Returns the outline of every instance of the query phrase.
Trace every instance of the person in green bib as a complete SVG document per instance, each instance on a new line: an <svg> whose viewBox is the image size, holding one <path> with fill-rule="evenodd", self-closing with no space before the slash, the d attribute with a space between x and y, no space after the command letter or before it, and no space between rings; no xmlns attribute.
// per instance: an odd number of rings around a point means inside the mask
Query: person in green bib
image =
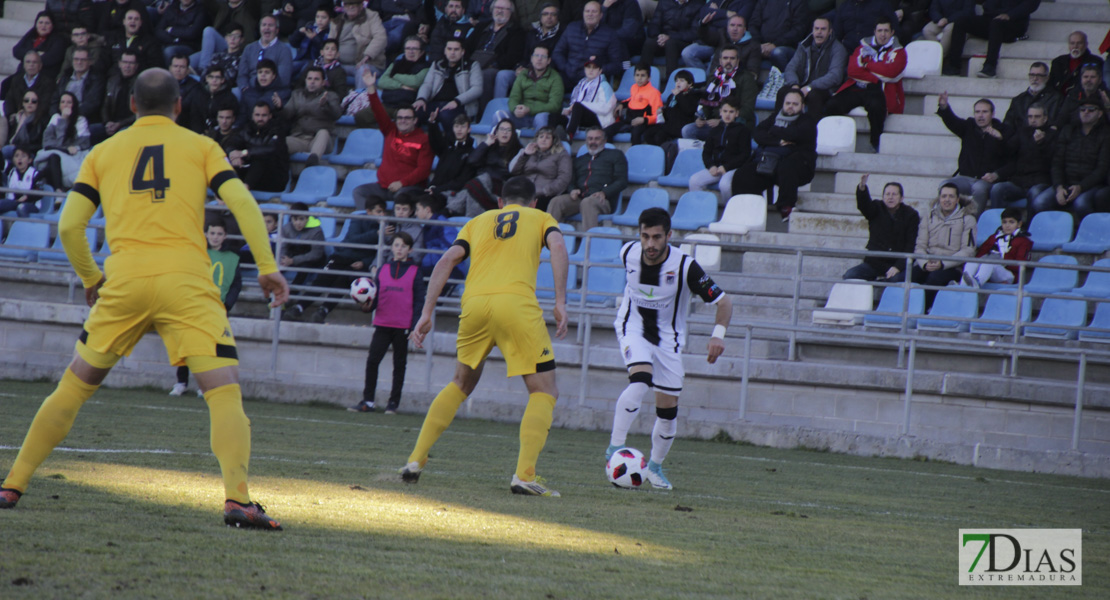
<svg viewBox="0 0 1110 600"><path fill-rule="evenodd" d="M225 309L229 312L237 300L242 286L239 254L227 248L227 227L222 217L210 217L206 220L205 231L208 247L207 251L211 264L211 272L214 284L218 290ZM177 370L177 381L169 393L172 396L182 396L187 390L189 371L188 366L180 366ZM202 393L198 389L198 397Z"/></svg>

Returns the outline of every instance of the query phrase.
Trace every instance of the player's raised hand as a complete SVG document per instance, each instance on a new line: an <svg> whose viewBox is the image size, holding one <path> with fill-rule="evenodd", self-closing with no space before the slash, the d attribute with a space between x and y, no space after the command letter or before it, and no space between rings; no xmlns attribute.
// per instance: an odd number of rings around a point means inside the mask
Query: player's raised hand
<svg viewBox="0 0 1110 600"><path fill-rule="evenodd" d="M103 286L107 279L102 275L101 279L94 286L85 289L86 303L91 308L95 303L99 297L99 289Z"/></svg>
<svg viewBox="0 0 1110 600"><path fill-rule="evenodd" d="M553 312L557 323L556 336L558 339L562 339L566 336L568 328L568 317L565 303L557 303L554 305Z"/></svg>
<svg viewBox="0 0 1110 600"><path fill-rule="evenodd" d="M420 318L410 334L409 338L413 343L416 349L420 349L423 348L423 341L432 328L432 324L431 319L428 315L422 314Z"/></svg>
<svg viewBox="0 0 1110 600"><path fill-rule="evenodd" d="M273 298L268 307L273 308L283 305L288 300L290 291L288 283L284 277L280 272L275 272L263 275L259 273L258 281L263 291L265 297Z"/></svg>
<svg viewBox="0 0 1110 600"><path fill-rule="evenodd" d="M710 337L707 347L707 360L709 364L714 364L724 351L724 341L715 337Z"/></svg>

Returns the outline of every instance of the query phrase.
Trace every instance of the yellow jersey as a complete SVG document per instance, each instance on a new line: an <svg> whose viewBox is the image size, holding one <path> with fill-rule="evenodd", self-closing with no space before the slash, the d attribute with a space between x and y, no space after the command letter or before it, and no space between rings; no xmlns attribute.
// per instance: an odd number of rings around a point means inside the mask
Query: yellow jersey
<svg viewBox="0 0 1110 600"><path fill-rule="evenodd" d="M104 264L108 276L142 277L169 272L189 272L208 278L211 268L204 231L206 188L216 190L234 214L263 274L277 271L258 205L238 178L217 142L179 126L165 116L144 116L133 125L94 147L84 160L62 214L59 227L66 253L86 288L96 284L101 276L82 233L97 207L103 208L106 237L111 254Z"/></svg>
<svg viewBox="0 0 1110 600"><path fill-rule="evenodd" d="M548 213L532 208L511 204L501 209L487 211L467 222L459 233L455 243L466 250L471 262L465 285L463 300L470 296L509 293L535 299L536 280L541 251L546 244L546 237L550 231L560 231L557 223Z"/></svg>

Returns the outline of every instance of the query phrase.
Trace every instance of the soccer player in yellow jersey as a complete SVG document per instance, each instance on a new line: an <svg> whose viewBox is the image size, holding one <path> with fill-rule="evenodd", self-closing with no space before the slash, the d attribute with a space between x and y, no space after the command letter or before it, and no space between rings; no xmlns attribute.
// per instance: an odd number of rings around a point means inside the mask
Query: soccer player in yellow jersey
<svg viewBox="0 0 1110 600"><path fill-rule="evenodd" d="M246 480L250 453L250 426L242 407L236 347L218 290L212 283L202 227L207 186L219 193L235 216L258 264L260 285L276 306L287 300L289 289L272 256L260 210L216 143L173 123L182 108L177 81L164 69L150 69L137 76L130 104L138 119L131 127L95 147L86 158L60 218L59 231L68 258L84 284L87 304L92 307L76 346L75 355L54 392L43 403L0 490L0 508L13 508L25 491L36 468L66 436L81 406L95 391L121 356L128 355L146 331L156 330L165 344L171 365L187 365L194 374L210 410L212 448L221 468L226 493L225 522L230 526L277 530L282 528L251 500ZM99 205L104 208L106 237L111 252L102 274L94 261L85 237L86 226Z"/></svg>
<svg viewBox="0 0 1110 600"><path fill-rule="evenodd" d="M567 332L566 283L569 261L563 236L554 218L535 208L535 185L524 177L513 177L504 183L498 210L490 210L470 220L461 230L455 242L438 261L431 275L422 314L410 336L418 349L432 328L432 311L451 271L469 256L471 263L462 300L457 342L457 366L453 380L436 397L428 411L413 452L401 472L402 480L416 484L433 445L452 421L461 403L470 395L479 381L487 355L496 344L505 358L508 376L522 375L530 396L520 426L520 447L517 465L510 487L512 493L543 496L559 496L536 478L535 465L548 435L557 394L554 357L550 337L534 291L541 250L546 246L550 252L555 288L554 315L560 340Z"/></svg>

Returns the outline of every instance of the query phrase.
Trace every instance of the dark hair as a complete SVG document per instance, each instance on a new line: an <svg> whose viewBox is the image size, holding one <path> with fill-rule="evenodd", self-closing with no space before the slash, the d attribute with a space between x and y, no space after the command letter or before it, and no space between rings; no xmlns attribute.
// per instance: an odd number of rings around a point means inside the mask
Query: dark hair
<svg viewBox="0 0 1110 600"><path fill-rule="evenodd" d="M241 24L237 22L233 22L227 25L226 24L226 29L223 34L225 36L236 31L245 34L245 27Z"/></svg>
<svg viewBox="0 0 1110 600"><path fill-rule="evenodd" d="M272 115L273 109L268 101L262 100L258 100L260 101L256 101L252 108L252 114L253 112L253 108L266 107Z"/></svg>
<svg viewBox="0 0 1110 600"><path fill-rule="evenodd" d="M1083 65L1080 69L1080 75L1088 71L1092 71L1099 75L1101 80L1102 70L1100 67L1092 63L1088 63Z"/></svg>
<svg viewBox="0 0 1110 600"><path fill-rule="evenodd" d="M938 192L946 188L950 188L955 190L957 196L960 196L959 187L955 183L949 182L945 182L938 188Z"/></svg>
<svg viewBox="0 0 1110 600"><path fill-rule="evenodd" d="M15 152L21 152L25 154L29 157L33 159L36 153L31 147L24 145L17 145L13 151L13 158Z"/></svg>
<svg viewBox="0 0 1110 600"><path fill-rule="evenodd" d="M1000 216L1000 220L1011 219L1018 221L1020 225L1024 217L1020 209L1011 207L1003 210Z"/></svg>
<svg viewBox="0 0 1110 600"><path fill-rule="evenodd" d="M794 95L798 95L803 106L803 111L805 107L805 96L800 89L789 89L783 96L784 101L787 96Z"/></svg>
<svg viewBox="0 0 1110 600"><path fill-rule="evenodd" d="M206 233L209 228L214 226L222 228L226 230L227 228L225 220L221 216L217 215L213 215L206 218L204 229Z"/></svg>
<svg viewBox="0 0 1110 600"><path fill-rule="evenodd" d="M290 210L297 211L307 211L308 207L304 202L295 202L290 205Z"/></svg>
<svg viewBox="0 0 1110 600"><path fill-rule="evenodd" d="M670 215L664 208L654 207L645 210L641 212L638 223L641 229L647 227L662 226L665 233L671 231L671 220Z"/></svg>
<svg viewBox="0 0 1110 600"><path fill-rule="evenodd" d="M150 69L139 74L136 78L132 92L137 112L144 114L170 112L180 96L179 84L168 71L161 69Z"/></svg>
<svg viewBox="0 0 1110 600"><path fill-rule="evenodd" d="M276 75L278 73L278 69L276 63L272 60L268 58L264 58L257 62L256 72L264 68L269 70Z"/></svg>
<svg viewBox="0 0 1110 600"><path fill-rule="evenodd" d="M410 249L414 245L414 241L412 237L409 233L403 231L399 231L393 234L393 240L399 239L403 241Z"/></svg>
<svg viewBox="0 0 1110 600"><path fill-rule="evenodd" d="M1036 61L1031 64L1030 68L1043 68L1047 73L1049 70L1049 65L1042 61Z"/></svg>
<svg viewBox="0 0 1110 600"><path fill-rule="evenodd" d="M226 73L224 67L219 64L211 64L205 71L204 75L207 77L207 75L217 72L219 72L222 76L226 78Z"/></svg>
<svg viewBox="0 0 1110 600"><path fill-rule="evenodd" d="M885 15L882 15L877 18L875 23L875 27L885 24L890 26L893 31L893 23L889 17Z"/></svg>
<svg viewBox="0 0 1110 600"><path fill-rule="evenodd" d="M720 55L727 51L731 51L736 52L739 57L739 49L736 45L732 44L728 44L723 46L720 50Z"/></svg>
<svg viewBox="0 0 1110 600"><path fill-rule="evenodd" d="M510 119L504 118L499 121L494 128L491 133L495 133L503 123L509 123L512 128L512 135L510 140L507 145L502 146L498 141L499 150L506 159L506 166L516 155L523 147L519 140L516 130Z"/></svg>
<svg viewBox="0 0 1110 600"><path fill-rule="evenodd" d="M330 38L330 39L325 40L321 46L321 48L328 45L330 42L330 44L334 44L338 49L338 40L334 38Z"/></svg>
<svg viewBox="0 0 1110 600"><path fill-rule="evenodd" d="M685 81L690 85L693 85L694 81L694 78L690 71L684 69L676 72L674 76L675 80L681 79Z"/></svg>
<svg viewBox="0 0 1110 600"><path fill-rule="evenodd" d="M415 203L426 207L432 210L433 213L437 215L442 213L445 207L445 202L436 196L431 194L423 194L415 199Z"/></svg>
<svg viewBox="0 0 1110 600"><path fill-rule="evenodd" d="M1039 102L1034 102L1030 104L1027 108L1027 116L1030 109L1037 109L1043 112L1047 116L1048 112L1044 104L1038 101Z"/></svg>
<svg viewBox="0 0 1110 600"><path fill-rule="evenodd" d="M365 209L368 215L376 206L381 206L383 211L385 210L387 205L386 201L382 198L377 196L371 196L366 200Z"/></svg>
<svg viewBox="0 0 1110 600"><path fill-rule="evenodd" d="M647 72L650 77L651 71L651 65L644 63L638 63L634 69L634 74L641 72Z"/></svg>
<svg viewBox="0 0 1110 600"><path fill-rule="evenodd" d="M183 59L188 62L190 59L189 53L182 51L177 51L171 55L170 59L167 63L167 66L172 65L173 60Z"/></svg>
<svg viewBox="0 0 1110 600"><path fill-rule="evenodd" d="M76 95L68 91L64 91L59 98L68 96L72 99L73 105L70 116L66 120L66 125L64 138L66 142L72 140L76 141L77 135L77 124L78 120L81 116L80 111L80 102ZM59 102L59 115L61 114Z"/></svg>
<svg viewBox="0 0 1110 600"><path fill-rule="evenodd" d="M587 136L589 132L596 130L601 132L605 141L608 141L608 137L607 133L604 128L603 128L598 125L587 127L586 132Z"/></svg>
<svg viewBox="0 0 1110 600"><path fill-rule="evenodd" d="M312 72L316 72L320 74L321 78L326 79L326 75L324 69L316 65L308 67L305 71L305 79L307 79L307 74Z"/></svg>
<svg viewBox="0 0 1110 600"><path fill-rule="evenodd" d="M507 180L504 184L502 188L501 198L507 203L523 205L527 205L535 199L535 184L528 178L524 176L514 176Z"/></svg>
<svg viewBox="0 0 1110 600"><path fill-rule="evenodd" d="M422 51L427 47L423 39L416 35L410 35L403 40L403 44L406 44L411 41L415 41L419 43Z"/></svg>
<svg viewBox="0 0 1110 600"><path fill-rule="evenodd" d="M742 102L738 94L730 94L720 101L721 106L727 105L734 109L738 112L741 112L741 108Z"/></svg>
<svg viewBox="0 0 1110 600"><path fill-rule="evenodd" d="M884 185L883 190L889 187L894 187L898 190L899 196L904 196L904 189L901 183L897 182L889 182Z"/></svg>
<svg viewBox="0 0 1110 600"><path fill-rule="evenodd" d="M472 123L468 115L463 112L460 113L454 118L453 125L470 124Z"/></svg>
<svg viewBox="0 0 1110 600"><path fill-rule="evenodd" d="M415 204L414 199L411 195L395 196L394 206L393 208L395 213L398 206L407 206L411 211L415 210Z"/></svg>
<svg viewBox="0 0 1110 600"><path fill-rule="evenodd" d="M995 111L995 106L993 102L989 99L985 98L981 98L975 102L975 105L984 104L988 105L992 113Z"/></svg>

